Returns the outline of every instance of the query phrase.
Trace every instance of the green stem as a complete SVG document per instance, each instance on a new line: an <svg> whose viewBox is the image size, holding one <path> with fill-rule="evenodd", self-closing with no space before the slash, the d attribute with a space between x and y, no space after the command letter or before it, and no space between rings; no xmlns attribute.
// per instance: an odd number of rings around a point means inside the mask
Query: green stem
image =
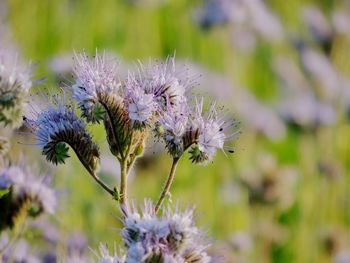
<svg viewBox="0 0 350 263"><path fill-rule="evenodd" d="M133 143L134 136L134 132L132 130L130 137L130 139L127 150L122 161L120 162L121 168L121 176L120 193L121 197L120 200L120 204L123 210L123 207L126 207L127 203L127 177L129 172L128 161L130 157L130 154Z"/></svg>
<svg viewBox="0 0 350 263"><path fill-rule="evenodd" d="M113 197L114 197L114 191L103 182L95 173L89 170L89 173L96 182L107 192Z"/></svg>
<svg viewBox="0 0 350 263"><path fill-rule="evenodd" d="M168 177L163 187L162 191L155 207L155 213L157 213L163 202L171 186L174 179L177 166L178 162L180 159L180 157L176 157L178 158L174 158L173 161Z"/></svg>
<svg viewBox="0 0 350 263"><path fill-rule="evenodd" d="M120 197L120 206L124 214L126 213L127 205L127 183L126 185L127 177L127 162L128 161L124 160L120 163L121 167L121 174L120 191L119 189Z"/></svg>
<svg viewBox="0 0 350 263"><path fill-rule="evenodd" d="M70 145L73 150L75 151L76 155L81 163L82 163L85 168L94 180L107 192L113 197L114 197L114 191L101 180L89 166L89 165L86 164L80 156L71 145Z"/></svg>

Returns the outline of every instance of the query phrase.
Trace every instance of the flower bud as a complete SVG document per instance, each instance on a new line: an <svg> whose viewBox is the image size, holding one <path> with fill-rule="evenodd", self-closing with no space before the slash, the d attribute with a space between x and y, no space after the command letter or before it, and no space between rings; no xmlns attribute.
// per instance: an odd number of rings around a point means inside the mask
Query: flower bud
<svg viewBox="0 0 350 263"><path fill-rule="evenodd" d="M42 147L42 154L45 155L47 160L55 164L65 163L65 159L69 157L68 152L69 150L68 145L72 148L84 166L91 171L95 171L100 156L98 147L92 140L91 136L86 129L85 123L75 115L72 107L58 103L55 105L51 105L44 111L37 113L37 118L33 120L24 117L24 122L32 131L36 136L38 145Z"/></svg>

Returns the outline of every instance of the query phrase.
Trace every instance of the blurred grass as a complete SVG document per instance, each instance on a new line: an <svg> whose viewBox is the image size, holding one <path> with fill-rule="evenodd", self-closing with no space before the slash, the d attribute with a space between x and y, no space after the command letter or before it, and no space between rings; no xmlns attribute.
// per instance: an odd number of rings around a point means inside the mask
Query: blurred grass
<svg viewBox="0 0 350 263"><path fill-rule="evenodd" d="M289 129L286 139L280 142L272 142L245 129L237 145L238 152L227 157L218 152L213 164L206 167L192 165L185 157L182 161L172 191L172 199L183 207L189 204L196 204L200 223L218 240L227 238L236 230L245 230L249 232L261 232L261 221L280 222L285 227L287 239L281 244L273 245L271 250L264 239L258 236L254 242L254 249L250 259L255 262L330 262L329 257L324 251L320 236L326 227L344 229L348 244L350 240L350 153L349 124L341 122L335 126L322 128L315 134L299 134ZM8 0L8 22L16 40L27 57L38 62L37 77L48 76L48 85L54 85L54 77L46 67L45 62L54 55L84 49L92 53L96 48L114 51L126 60L164 57L175 52L178 58L188 58L216 71L222 72L251 89L261 100L271 100L276 94L277 82L270 66L273 53L278 49L291 56L296 55L285 46L274 47L261 43L251 57L232 51L224 28L208 32L202 32L196 27L191 19L189 10L193 9L198 1L175 0L158 7L142 7L127 5L123 1L107 0L103 1L91 0L82 1L72 0ZM76 158L72 157L67 166L60 167L55 174L55 183L62 192L62 205L57 217L63 232L68 233L78 229L88 235L92 248L101 240L111 243L120 237L114 229L121 226L115 216L120 214L114 202L95 185L79 164ZM237 178L239 169L250 166L258 149L264 149L273 153L280 164L294 164L298 168L299 176L295 193L297 197L294 205L282 214L273 206L250 206L247 193L243 192L236 203L228 203L223 200L220 190L227 180ZM163 155L152 159L149 165L136 170L137 175L131 181L131 197L139 202L145 197L156 198L170 166L170 157ZM299 0L286 2L271 0L270 5L291 31L298 32L305 30L297 14L302 5L313 2L326 10L336 1L313 1ZM321 175L317 169L318 160L325 157L331 157L343 164L345 176L337 180L329 180ZM349 70L347 46L340 41L332 54L337 66L345 72ZM97 128L96 137L99 142L104 141L104 133ZM106 179L116 183L117 168L112 178L105 175Z"/></svg>

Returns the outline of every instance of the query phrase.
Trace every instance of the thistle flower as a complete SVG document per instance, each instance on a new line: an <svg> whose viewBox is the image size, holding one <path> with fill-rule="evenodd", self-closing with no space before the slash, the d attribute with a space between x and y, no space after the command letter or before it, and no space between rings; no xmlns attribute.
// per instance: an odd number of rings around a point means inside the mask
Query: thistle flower
<svg viewBox="0 0 350 263"><path fill-rule="evenodd" d="M0 169L0 191L6 194L0 195L0 203L2 208L1 213L0 229L11 228L15 226L22 213L28 213L29 216L35 217L44 212L52 214L54 213L57 202L54 191L43 182L34 176L34 175L30 169L22 167L24 165L14 165L10 166L8 165Z"/></svg>
<svg viewBox="0 0 350 263"><path fill-rule="evenodd" d="M212 103L207 112L203 113L203 98L201 101L197 101L195 107L195 111L191 118L191 124L190 129L195 135L193 139L195 144L190 151L191 156L190 159L195 163L204 163L211 160L215 154L216 150L219 149L224 150L226 149L230 152L234 152L229 148L224 146L224 143L229 140L236 136L239 133L237 132L230 134L226 134L226 131L234 125L234 121L222 116L217 112L215 103Z"/></svg>
<svg viewBox="0 0 350 263"><path fill-rule="evenodd" d="M9 125L14 128L18 127L21 123L22 107L24 103L24 97L27 93L32 84L31 79L31 70L29 66L25 65L20 62L17 54L13 49L7 48L9 49L0 49L0 122L4 122L4 125Z"/></svg>
<svg viewBox="0 0 350 263"><path fill-rule="evenodd" d="M169 207L162 216L158 218L154 213L154 208L150 200L146 200L141 214L134 205L127 217L124 220L124 227L122 230L122 235L127 251L127 255L126 262L201 262L210 262L210 258L205 251L208 245L204 240L202 232L194 225L193 218L193 210L189 209L182 213L177 209L174 211Z"/></svg>
<svg viewBox="0 0 350 263"><path fill-rule="evenodd" d="M85 123L75 115L74 111L71 106L56 102L56 105L50 104L47 109L37 113L36 119L30 119L24 116L24 122L32 131L36 137L38 146L42 147L42 154L45 155L47 160L55 164L64 163L65 159L69 157L68 152L69 149L67 145L71 146L84 166L91 171L96 170L99 159L99 150L97 145L93 142L89 133L87 132Z"/></svg>

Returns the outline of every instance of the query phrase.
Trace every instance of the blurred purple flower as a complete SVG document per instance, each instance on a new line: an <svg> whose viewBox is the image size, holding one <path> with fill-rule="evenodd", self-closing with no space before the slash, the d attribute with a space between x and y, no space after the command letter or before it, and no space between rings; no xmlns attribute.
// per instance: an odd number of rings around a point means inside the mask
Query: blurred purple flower
<svg viewBox="0 0 350 263"><path fill-rule="evenodd" d="M0 183L1 189L11 188L12 197L14 201L19 200L28 200L32 202L37 203L39 207L39 212L45 212L53 214L55 210L57 203L55 192L44 183L41 179L35 177L33 173L27 168L19 166L10 166L6 167L0 168Z"/></svg>
<svg viewBox="0 0 350 263"><path fill-rule="evenodd" d="M252 27L267 41L276 41L282 39L284 32L281 24L278 17L268 8L265 1L261 0L252 0L248 1L244 1L249 14L249 18L248 18L250 22Z"/></svg>
<svg viewBox="0 0 350 263"><path fill-rule="evenodd" d="M321 44L328 41L332 36L332 29L329 22L321 11L321 10L314 6L305 6L302 11L302 15L303 19L311 32L316 41L317 41Z"/></svg>
<svg viewBox="0 0 350 263"><path fill-rule="evenodd" d="M338 10L337 10L332 13L332 24L335 30L338 34L349 35L350 35L350 15L350 10L342 9Z"/></svg>
<svg viewBox="0 0 350 263"><path fill-rule="evenodd" d="M20 127L21 122L22 108L25 103L25 96L27 95L28 91L32 85L31 76L32 71L31 67L22 63L19 58L18 53L13 47L7 47L1 42L2 47L0 49L0 120L5 126L10 125L14 128Z"/></svg>
<svg viewBox="0 0 350 263"><path fill-rule="evenodd" d="M334 263L349 263L350 261L350 250L342 250L338 252L335 256L333 260Z"/></svg>
<svg viewBox="0 0 350 263"><path fill-rule="evenodd" d="M213 26L225 24L229 22L231 18L233 9L233 3L237 1L227 0L205 0L202 6L197 9L195 13L195 18L201 27L205 29L213 27Z"/></svg>
<svg viewBox="0 0 350 263"><path fill-rule="evenodd" d="M287 121L298 125L302 127L310 128L314 128L320 125L329 125L335 122L335 113L333 108L330 104L317 101L313 94L309 92L304 93L300 94L281 101L280 106L280 110L281 114Z"/></svg>

